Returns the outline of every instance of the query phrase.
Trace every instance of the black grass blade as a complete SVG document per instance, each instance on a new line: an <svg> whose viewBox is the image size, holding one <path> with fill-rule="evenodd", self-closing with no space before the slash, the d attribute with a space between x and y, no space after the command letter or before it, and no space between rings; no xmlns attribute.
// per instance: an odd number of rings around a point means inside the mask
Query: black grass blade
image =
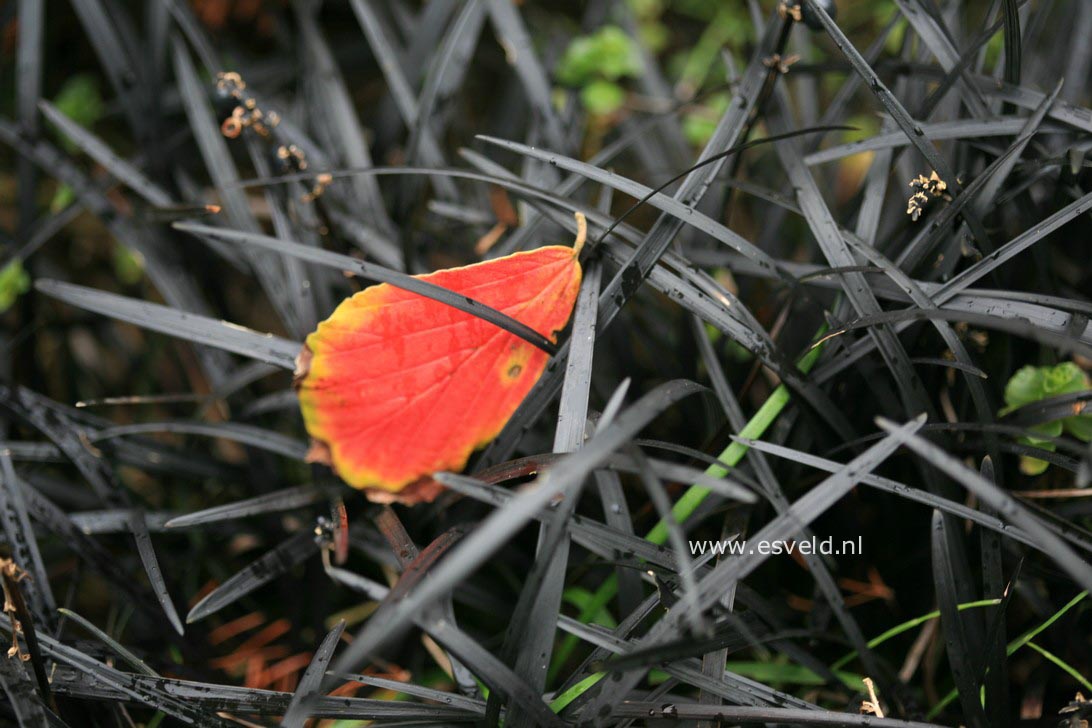
<svg viewBox="0 0 1092 728"><path fill-rule="evenodd" d="M1022 54L1022 43L1019 10L1016 0L1003 0L1005 68L1004 80L1008 83L1017 85L1021 83Z"/></svg>
<svg viewBox="0 0 1092 728"><path fill-rule="evenodd" d="M299 509L322 501L329 497L332 492L309 484L285 489L255 497L171 518L165 525L168 528L188 528L207 524L239 519L252 516Z"/></svg>
<svg viewBox="0 0 1092 728"><path fill-rule="evenodd" d="M41 0L14 0L0 11L12 95L0 136L13 165L0 184L0 333L0 551L7 566L0 634L14 654L0 666L0 723L57 727L289 725L608 725L999 726L1092 717L1074 691L1092 671L1086 609L1092 587L1091 308L1088 239L1092 231L1092 3L1044 1L846 3L838 0L536 3L508 0L225 2L74 0L70 22ZM411 347L442 359L466 343L443 335L396 342L381 356L388 375L435 398L364 403L391 423L354 433L352 387L340 388L303 419L292 379L305 337L349 295L380 284L481 319L531 350L536 381L518 393L484 371L475 391L398 364ZM571 241L580 238L583 278L565 329L538 333L518 308L497 309L424 281L421 274ZM332 465L309 462L307 438L332 406L347 426L324 434ZM382 457L420 464L417 483L344 484L380 476ZM441 457L457 427L485 428L466 457ZM172 596L193 595L186 631Z"/></svg>
<svg viewBox="0 0 1092 728"><path fill-rule="evenodd" d="M892 436L875 445L794 503L790 509L776 517L751 537L755 541L771 541L787 538L798 532L848 492L862 476L870 472L898 448L900 441ZM757 552L721 562L698 582L698 608L707 608L718 602L730 585L745 577L760 565L768 556ZM616 674L611 692L604 691L584 709L589 715L612 710L642 677L643 671L633 670ZM666 636L679 629L684 617L680 610L674 609L654 625L639 644L643 647L650 647L663 642ZM914 432L925 422L923 416L898 428L899 432Z"/></svg>
<svg viewBox="0 0 1092 728"><path fill-rule="evenodd" d="M24 388L12 388L0 383L0 405L24 420L51 440L87 481L100 499L109 504L123 508L129 513L128 526L136 545L139 556L152 589L168 621L180 635L184 631L167 589L142 512L131 505L126 492L121 489L108 467L101 458L85 447L86 435L68 422L55 405L44 398Z"/></svg>
<svg viewBox="0 0 1092 728"><path fill-rule="evenodd" d="M457 583L498 549L557 495L579 483L591 470L658 414L676 401L701 390L699 386L689 382L680 381L665 384L646 395L579 451L540 477L539 487L522 494L505 508L495 512L444 559L441 565L432 572L429 579L402 599L397 613L382 620L373 618L335 665L336 672L351 669L356 661L375 650L412 619L415 613L440 595L448 593Z"/></svg>
<svg viewBox="0 0 1092 728"><path fill-rule="evenodd" d="M947 519L938 511L934 511L931 530L932 555L934 566L934 581L941 614L941 625L945 638L947 658L951 667L951 674L959 692L968 725L981 727L986 725L986 717L980 702L980 680L973 666L975 660L971 652L972 641L957 605L962 602L961 586L966 587L968 582L959 582L958 567L953 564L955 553L963 553L949 541L954 537L950 530L957 525L953 520Z"/></svg>
<svg viewBox="0 0 1092 728"><path fill-rule="evenodd" d="M1020 527L1038 540L1043 550L1064 570L1086 589L1092 588L1092 566L1045 526L1013 498L977 473L967 468L956 459L933 444L920 437L902 433L890 422L880 420L879 425L894 438L916 453L931 465L941 470L994 509L1005 520Z"/></svg>
<svg viewBox="0 0 1092 728"><path fill-rule="evenodd" d="M343 255L265 236L191 224L175 224L176 228L198 235L244 243L283 253L329 267L352 272L370 280L389 284L450 306L464 312L487 321L525 340L548 353L554 353L557 347L544 336L522 323L486 305L423 280Z"/></svg>
<svg viewBox="0 0 1092 728"><path fill-rule="evenodd" d="M310 557L319 550L313 533L304 531L295 535L262 556L234 575L203 598L188 612L186 619L187 623L192 623L205 618L231 604L284 573L292 567Z"/></svg>
<svg viewBox="0 0 1092 728"><path fill-rule="evenodd" d="M30 574L31 578L23 583L22 589L28 595L32 611L41 628L52 630L55 625L56 604L51 588L46 568L42 558L31 522L22 487L18 481L10 455L0 450L0 524L16 564Z"/></svg>
<svg viewBox="0 0 1092 728"><path fill-rule="evenodd" d="M58 281L40 280L35 283L37 291L66 303L162 333L218 348L291 370L295 368L295 358L301 348L298 344L267 334L262 334L240 326L181 311L164 306Z"/></svg>
<svg viewBox="0 0 1092 728"><path fill-rule="evenodd" d="M332 659L345 628L345 621L341 620L330 630L319 646L298 685L281 724L285 728L303 728L307 718L313 698L317 697L326 669Z"/></svg>
<svg viewBox="0 0 1092 728"><path fill-rule="evenodd" d="M18 661L5 658L0 665L0 685L7 697L15 718L20 726L44 727L51 725L46 716L47 711L34 689L33 683L24 671L23 665Z"/></svg>
<svg viewBox="0 0 1092 728"><path fill-rule="evenodd" d="M307 445L299 440L255 426L237 423L209 423L193 421L175 421L173 422L152 422L121 426L104 429L98 432L93 441L97 442L131 435L161 432L199 435L230 440L275 453L290 458L303 461L307 451Z"/></svg>

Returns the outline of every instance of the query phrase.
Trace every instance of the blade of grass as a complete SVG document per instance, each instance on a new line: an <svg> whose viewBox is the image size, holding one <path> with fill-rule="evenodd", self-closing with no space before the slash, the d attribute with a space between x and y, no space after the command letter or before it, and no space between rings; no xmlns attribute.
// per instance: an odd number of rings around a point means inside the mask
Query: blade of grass
<svg viewBox="0 0 1092 728"><path fill-rule="evenodd" d="M35 136L39 133L37 106L41 97L43 69L43 41L45 0L18 0L18 35L15 57L16 112L20 123L28 135ZM20 237L24 237L30 230L36 214L36 204L37 172L31 160L20 156L17 169L19 227Z"/></svg>
<svg viewBox="0 0 1092 728"><path fill-rule="evenodd" d="M633 436L659 413L682 398L700 391L700 387L690 382L676 381L662 385L643 397L619 416L615 423L598 434L581 449L556 465L538 479L538 487L526 490L505 507L491 514L430 573L430 578L403 598L398 611L385 619L371 619L340 659L334 670L342 671L386 642L412 619L415 614L441 596L448 593L457 583L487 559L557 496L576 486L593 469Z"/></svg>
<svg viewBox="0 0 1092 728"><path fill-rule="evenodd" d="M8 659L0 660L0 685L8 699L8 703L19 726L39 726L44 727L50 725L46 716L46 710L36 692L33 684L27 675L20 661Z"/></svg>
<svg viewBox="0 0 1092 728"><path fill-rule="evenodd" d="M933 466L941 470L999 513L1002 518L1020 527L1037 539L1046 553L1080 585L1092 588L1092 567L1076 553L1062 540L1004 491L975 472L967 468L956 459L934 444L918 436L905 434L900 431L895 437ZM895 426L886 420L882 420L877 423L888 433L896 432Z"/></svg>
<svg viewBox="0 0 1092 728"><path fill-rule="evenodd" d="M58 611L67 619L75 622L101 642L112 650L134 669L143 674L154 677L160 676L142 660L91 622L75 612L61 607Z"/></svg>
<svg viewBox="0 0 1092 728"><path fill-rule="evenodd" d="M982 727L986 725L986 717L979 699L980 683L977 673L972 666L972 636L963 621L957 606L960 602L957 583L956 549L950 542L951 534L946 531L951 521L946 521L942 513L936 509L933 513L931 546L935 588L941 614L941 628L945 639L947 656L952 677L960 693L964 719L972 726Z"/></svg>
<svg viewBox="0 0 1092 728"><path fill-rule="evenodd" d="M1004 522L997 518L959 503L881 476L870 475L862 479L862 483L975 523L987 529L1035 548L1036 541L1021 530ZM756 451L765 452L829 472L835 472L841 465L840 463L772 443L739 437L733 439Z"/></svg>
<svg viewBox="0 0 1092 728"><path fill-rule="evenodd" d="M137 434L166 432L173 433L198 435L229 440L285 456L303 462L307 451L307 445L301 441L264 428L232 422L209 423L196 421L175 421L171 422L152 422L124 425L104 429L89 440L96 442Z"/></svg>
<svg viewBox="0 0 1092 728"><path fill-rule="evenodd" d="M790 400L789 389L781 384L768 398L740 432L740 436L752 439L760 438L773 423ZM710 489L692 484L676 502L671 512L678 523L685 523L710 494ZM616 577L612 575L600 585L586 608L579 613L578 621L588 622L615 597L618 586ZM713 477L723 477L742 460L748 449L745 445L733 442L717 457L724 465L712 465L704 472ZM577 644L577 639L568 635L557 649L551 669L553 674L560 670ZM653 544L662 545L667 541L667 525L659 521L644 538ZM820 349L811 349L800 361L798 367L805 375L819 358Z"/></svg>
<svg viewBox="0 0 1092 728"><path fill-rule="evenodd" d="M996 117L988 121L982 121L975 119L964 119L921 124L922 131L933 141L966 139L970 137L983 138L1018 135L1027 126L1028 118L1020 116ZM804 157L805 163L810 166L837 161L856 154L900 147L911 144L902 131L893 132L882 132L873 136L813 152ZM1040 131L1047 133L1064 133L1069 130L1060 125L1044 125Z"/></svg>
<svg viewBox="0 0 1092 728"><path fill-rule="evenodd" d="M463 709L469 712L483 713L485 705L480 701L460 695L408 682L361 674L340 674L335 677L354 682L436 702L446 705Z"/></svg>
<svg viewBox="0 0 1092 728"><path fill-rule="evenodd" d="M344 620L339 620L335 626L327 633L301 678L284 717L280 725L286 728L303 728L312 707L313 699L319 696L318 692L327 667L332 659L337 645L340 640L346 624Z"/></svg>
<svg viewBox="0 0 1092 728"><path fill-rule="evenodd" d="M36 489L20 479L20 486L27 503L28 510L32 517L66 544L69 550L91 569L100 575L129 602L148 616L159 618L161 611L154 600L134 582L131 574L120 565L114 556L81 530L75 522L54 503Z"/></svg>
<svg viewBox="0 0 1092 728"><path fill-rule="evenodd" d="M310 531L304 531L294 535L235 574L203 598L191 608L186 618L187 623L192 623L205 618L231 604L267 583L313 555L318 551L314 533Z"/></svg>
<svg viewBox="0 0 1092 728"><path fill-rule="evenodd" d="M1065 614L1088 597L1088 590L1079 593L1046 620L1017 638L1009 642L1006 648L1006 654L1010 657L1017 651L1028 644L1039 634L1046 630ZM934 705L930 709L925 718L930 720L941 713L947 706L958 697L957 690L952 690Z"/></svg>
<svg viewBox="0 0 1092 728"><path fill-rule="evenodd" d="M701 670L701 663L695 658L678 659L670 650L665 650L662 658L655 653L643 654L637 652L632 641L619 638L596 625L586 625L562 615L561 625L568 631L618 656L598 666L627 665L633 663L662 666L663 671L683 683L702 689L732 703L757 706L782 705L812 711L822 711L818 706L746 677L723 670L716 676L706 676ZM687 652L688 645L693 648L695 643L680 639L679 644L667 646L671 648L679 647L681 652ZM746 640L737 635L727 637L735 644L744 644ZM606 674L596 671L597 675Z"/></svg>
<svg viewBox="0 0 1092 728"><path fill-rule="evenodd" d="M896 324L928 320L959 322L982 328L1003 331L1056 348L1061 354L1076 353L1086 357L1092 356L1092 346L1066 333L1056 333L1045 329L1026 319L1005 317L996 315L935 308L924 310L916 308L893 310L858 318L842 326L824 337L828 340L854 330L885 324Z"/></svg>
<svg viewBox="0 0 1092 728"><path fill-rule="evenodd" d="M1004 47L1005 65L1004 80L1008 83L1019 86L1021 82L1022 50L1021 45L1021 33L1019 11L1016 0L1002 0L1004 11Z"/></svg>
<svg viewBox="0 0 1092 728"><path fill-rule="evenodd" d="M846 713L831 711L809 711L792 708L724 706L715 706L678 702L666 704L662 701L655 702L630 701L617 707L611 715L616 718L635 718L639 720L677 719L684 720L718 720L734 724L765 723L781 723L805 726L841 726L845 728L872 726L879 728L938 728L937 724L888 718L878 718L872 715Z"/></svg>
<svg viewBox="0 0 1092 728"><path fill-rule="evenodd" d="M307 5L303 3L294 3L296 18L305 54L310 61L305 67L314 91L320 113L315 114L316 123L328 125L346 165L357 167L372 167L372 160L363 128L353 105L351 96L333 55ZM379 188L373 178L359 177L351 180L355 200L363 202L364 206L361 217L372 222L385 235L397 239L396 227L389 217ZM376 58L391 58L376 47ZM383 64L384 72L389 71L388 64Z"/></svg>
<svg viewBox="0 0 1092 728"><path fill-rule="evenodd" d="M112 176L138 194L149 203L161 207L168 207L177 204L165 190L133 165L116 154L98 137L91 133L75 122L48 101L41 101L39 106L42 113L62 134L109 171Z"/></svg>
<svg viewBox="0 0 1092 728"><path fill-rule="evenodd" d="M1013 596L1020 565L1007 588L1004 580L1002 542L999 534L989 530L982 530L979 535L982 572L983 596L1004 595L1000 607L987 614L986 627L986 637L977 673L982 676L986 715L991 725L1005 728L1008 722L1008 675L1005 651L1007 606ZM993 460L987 456L982 461L979 472L985 480L995 482ZM993 515L992 509L983 508L987 515Z"/></svg>
<svg viewBox="0 0 1092 728"><path fill-rule="evenodd" d="M868 642L869 647L874 648L883 644L891 639L914 629L932 620L941 619L941 610L935 610L894 626ZM1000 604L1002 600L994 598L958 604L956 610L961 611L972 609L985 608ZM851 663L857 656L856 651L851 651L831 664L831 670L837 670Z"/></svg>
<svg viewBox="0 0 1092 728"><path fill-rule="evenodd" d="M443 288L430 282L341 254L253 233L220 229L202 225L178 223L175 228L201 236L208 236L223 240L242 243L288 255L329 267L351 271L373 281L386 283L447 305L487 321L551 354L556 351L556 346L545 337L524 324L503 313L470 298Z"/></svg>
<svg viewBox="0 0 1092 728"><path fill-rule="evenodd" d="M0 448L0 523L13 559L18 566L30 574L31 578L22 582L21 586L27 596L39 627L52 633L56 627L55 613L56 603L51 589L47 570L39 549L35 532L30 521L23 491L19 484L10 455Z"/></svg>
<svg viewBox="0 0 1092 728"><path fill-rule="evenodd" d="M1087 679L1076 669L1057 656L1033 642L1029 642L1025 645L1040 654L1045 658L1068 674L1086 690L1092 691L1092 683Z"/></svg>
<svg viewBox="0 0 1092 728"><path fill-rule="evenodd" d="M870 472L895 451L902 442L897 438L891 437L874 445L852 461L847 466L818 485L791 505L789 510L778 515L751 537L757 542L786 539L799 532L852 489L862 475ZM720 563L699 581L699 606L705 609L719 601L728 586L744 578L769 557L760 553L749 553ZM588 715L607 715L614 711L644 675L645 670L631 670L612 674L611 689L602 691L583 711ZM673 609L653 625L639 643L640 648L652 648L682 634L683 615L677 609ZM902 434L918 430L924 422L924 415L901 426L898 431Z"/></svg>
<svg viewBox="0 0 1092 728"><path fill-rule="evenodd" d="M300 348L299 344L268 334L264 334L224 321L219 321L156 304L58 281L40 279L35 282L36 289L46 295L72 305L165 334L229 351L290 370L295 369L295 360Z"/></svg>
<svg viewBox="0 0 1092 728"><path fill-rule="evenodd" d="M489 18L509 64L514 67L527 100L536 113L537 120L541 123L548 143L552 148L560 150L567 148L565 131L554 109L551 99L549 82L535 51L535 47L517 6L507 0L485 0Z"/></svg>
<svg viewBox="0 0 1092 728"><path fill-rule="evenodd" d="M575 510L578 496L573 494L540 527L536 561L524 584L510 623L504 651L515 664L515 672L536 690L544 689L557 629L555 615L559 613L569 552L569 540L565 523ZM602 267L598 261L592 261L585 272L574 310L572 331L553 449L559 453L575 452L583 444L591 383L593 354L596 336L597 309ZM514 727L529 725L530 718L512 705L506 720Z"/></svg>
<svg viewBox="0 0 1092 728"><path fill-rule="evenodd" d="M909 114L903 106L884 84L876 73L823 8L813 0L804 0L810 10L822 25L836 46L841 51L855 71L864 79L870 91L884 107L915 148L936 172L949 184L949 188L958 193L963 191L951 167L935 148L920 126ZM989 239L980 220L972 213L966 213L965 218L976 239L984 241Z"/></svg>
<svg viewBox="0 0 1092 728"><path fill-rule="evenodd" d="M0 405L12 412L50 439L92 487L99 498L108 505L130 511L129 528L134 540L147 577L166 618L179 634L183 634L183 628L167 589L142 512L131 504L127 491L123 490L102 458L87 448L84 439L87 435L50 405L49 400L25 388L8 386L0 383Z"/></svg>
<svg viewBox="0 0 1092 728"><path fill-rule="evenodd" d="M255 515L280 512L302 508L327 499L334 490L319 488L309 484L279 490L232 503L205 509L170 519L165 525L168 529L183 528L243 518Z"/></svg>

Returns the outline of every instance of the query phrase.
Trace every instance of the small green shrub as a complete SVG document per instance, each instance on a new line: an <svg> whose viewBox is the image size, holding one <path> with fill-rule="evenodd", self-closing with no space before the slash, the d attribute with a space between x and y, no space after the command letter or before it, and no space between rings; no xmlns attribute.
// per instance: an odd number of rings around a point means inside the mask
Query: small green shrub
<svg viewBox="0 0 1092 728"><path fill-rule="evenodd" d="M1053 366L1026 366L1017 371L1007 383L1004 394L1006 405L1000 414L1005 415L1020 407L1053 397L1092 389L1092 385L1087 374L1074 363L1068 362ZM1092 441L1092 414L1081 414L1036 425L1030 429L1050 437L1059 437L1065 432L1085 442ZM1030 476L1043 473L1050 464L1045 461L1024 455L1021 459L1021 470ZM1020 439L1022 443L1054 452L1057 447L1053 441L1028 436Z"/></svg>

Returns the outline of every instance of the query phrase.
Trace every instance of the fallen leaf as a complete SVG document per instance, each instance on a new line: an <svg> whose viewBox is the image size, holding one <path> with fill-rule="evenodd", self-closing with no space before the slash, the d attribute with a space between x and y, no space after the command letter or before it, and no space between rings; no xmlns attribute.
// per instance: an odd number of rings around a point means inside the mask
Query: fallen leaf
<svg viewBox="0 0 1092 728"><path fill-rule="evenodd" d="M549 358L544 351L488 322L444 304L386 284L378 284L347 298L307 339L297 366L297 384L304 423L313 443L308 460L328 464L347 484L363 490L372 501L413 503L432 500L443 488L430 477L434 472L462 470L472 452L496 437L540 376ZM507 314L553 341L570 317L582 278L578 259L580 236L577 247L549 246L477 264L434 272L419 278L474 299Z"/></svg>

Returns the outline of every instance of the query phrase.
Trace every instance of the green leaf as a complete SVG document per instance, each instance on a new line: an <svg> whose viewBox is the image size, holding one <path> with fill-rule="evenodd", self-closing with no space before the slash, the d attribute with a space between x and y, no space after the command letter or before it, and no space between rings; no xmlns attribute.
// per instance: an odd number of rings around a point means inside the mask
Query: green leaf
<svg viewBox="0 0 1092 728"><path fill-rule="evenodd" d="M625 102L626 94L623 89L611 81L598 80L590 83L581 90L581 100L586 110L590 113L598 115L608 115L620 109Z"/></svg>
<svg viewBox="0 0 1092 728"><path fill-rule="evenodd" d="M653 18L659 18L663 13L665 9L665 4L664 0L628 0L628 4L632 13L638 18L643 20Z"/></svg>
<svg viewBox="0 0 1092 728"><path fill-rule="evenodd" d="M743 3L706 3L717 8L716 15L709 21L701 35L686 54L686 59L679 73L679 85L691 94L701 88L710 76L723 77L721 54L725 48L742 48L751 37L750 24L747 20Z"/></svg>
<svg viewBox="0 0 1092 728"><path fill-rule="evenodd" d="M1020 456L1020 471L1027 475L1034 476L1042 474L1049 466L1049 462L1029 456ZM1055 421L1038 425L1029 429L1053 437L1062 435L1062 421ZM1056 444L1049 440L1044 440L1032 437L1021 437L1018 442L1052 452L1056 451Z"/></svg>
<svg viewBox="0 0 1092 728"><path fill-rule="evenodd" d="M1063 422L1066 432L1084 442L1092 442L1092 415L1086 414L1067 418Z"/></svg>
<svg viewBox="0 0 1092 728"><path fill-rule="evenodd" d="M1005 401L1007 406L999 413L1004 415L1020 407L1052 397L1080 392L1092 389L1092 385L1087 374L1072 362L1065 362L1054 366L1026 366L1017 371L1010 379L1005 388ZM1064 431L1085 442L1092 441L1092 415L1082 414L1034 426L1031 430L1053 437L1061 436ZM1020 470L1029 475L1039 475L1048 468L1047 462L1023 455L1020 460ZM1053 443L1032 437L1020 438L1020 442L1052 451L1056 448Z"/></svg>
<svg viewBox="0 0 1092 728"><path fill-rule="evenodd" d="M558 81L563 84L576 87L581 85L594 76L596 69L596 51L594 42L591 37L585 36L574 39L564 53L556 69L556 76Z"/></svg>
<svg viewBox="0 0 1092 728"><path fill-rule="evenodd" d="M624 77L639 77L643 68L637 51L628 35L617 26L605 26L598 33L599 52L602 65L599 70L602 75L612 80Z"/></svg>
<svg viewBox="0 0 1092 728"><path fill-rule="evenodd" d="M91 74L76 74L67 79L52 102L55 107L65 115L81 126L90 127L103 116L105 107L99 88L97 79ZM66 185L61 184L57 189L50 203L51 212L57 213L72 203L75 198L73 190ZM70 153L75 153L80 149L74 142L62 133L58 133L60 145Z"/></svg>
<svg viewBox="0 0 1092 728"><path fill-rule="evenodd" d="M560 60L555 71L559 83L574 87L584 87L597 80L615 80L625 77L639 77L643 70L638 52L629 36L617 26L607 25L593 34L573 39Z"/></svg>
<svg viewBox="0 0 1092 728"><path fill-rule="evenodd" d="M1088 389L1089 385L1087 377L1077 365L1071 362L1066 362L1051 368L1047 368L1044 373L1043 384L1046 396L1054 396L1079 392Z"/></svg>
<svg viewBox="0 0 1092 728"><path fill-rule="evenodd" d="M684 116L683 123L684 136L692 144L699 147L704 147L712 136L728 105L728 94L714 94L708 98L705 104L695 107Z"/></svg>
<svg viewBox="0 0 1092 728"><path fill-rule="evenodd" d="M1032 432L1037 432L1052 438L1061 436L1063 428L1062 422L1059 420L1036 425L1029 428ZM1031 444L1043 447L1045 449L1050 449L1046 446L1052 445L1051 441L1038 439L1033 437L1021 438L1030 442Z"/></svg>
<svg viewBox="0 0 1092 728"><path fill-rule="evenodd" d="M88 127L97 122L103 115L105 106L95 77L90 74L76 74L67 79L52 103L57 109L81 126ZM61 143L67 151L74 153L79 149L70 139L61 134Z"/></svg>
<svg viewBox="0 0 1092 728"><path fill-rule="evenodd" d="M638 32L641 42L650 52L655 54L660 52L670 44L671 35L667 26L657 21L648 21L646 22L641 22L638 27Z"/></svg>
<svg viewBox="0 0 1092 728"><path fill-rule="evenodd" d="M144 272L144 262L142 256L133 252L121 245L115 245L113 255L113 266L115 274L119 280L128 285L132 285L140 281Z"/></svg>
<svg viewBox="0 0 1092 728"><path fill-rule="evenodd" d="M75 201L75 194L72 188L65 184L60 184L56 190L50 202L50 211L55 214L63 210Z"/></svg>
<svg viewBox="0 0 1092 728"><path fill-rule="evenodd" d="M1020 456L1019 468L1022 473L1029 476L1039 476L1049 468L1049 462L1028 456Z"/></svg>
<svg viewBox="0 0 1092 728"><path fill-rule="evenodd" d="M0 270L0 313L6 312L15 302L18 297L30 289L30 278L24 268L20 259L15 258Z"/></svg>
<svg viewBox="0 0 1092 728"><path fill-rule="evenodd" d="M1092 389L1092 385L1087 374L1072 362L1066 362L1055 367L1046 375L1045 382L1050 396L1083 392ZM1085 442L1092 441L1092 415L1086 414L1080 414L1061 420L1066 432Z"/></svg>
<svg viewBox="0 0 1092 728"><path fill-rule="evenodd" d="M1044 396L1043 368L1028 365L1021 368L1010 379L1005 388L1004 397L1008 409L1012 409L1041 400Z"/></svg>

